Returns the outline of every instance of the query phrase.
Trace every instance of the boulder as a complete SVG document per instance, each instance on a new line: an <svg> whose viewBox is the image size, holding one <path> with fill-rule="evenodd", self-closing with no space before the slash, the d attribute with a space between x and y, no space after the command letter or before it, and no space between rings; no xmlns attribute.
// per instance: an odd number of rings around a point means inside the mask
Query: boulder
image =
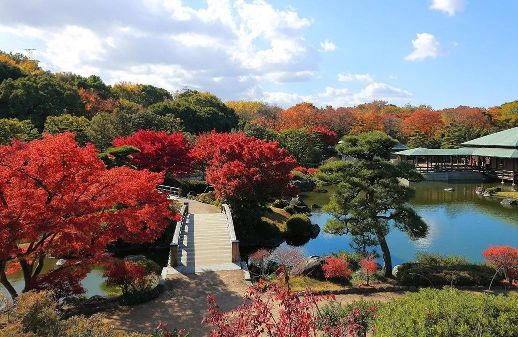
<svg viewBox="0 0 518 337"><path fill-rule="evenodd" d="M510 206L514 206L518 205L518 201L517 199L507 198L506 198L501 201L501 205L508 207Z"/></svg>
<svg viewBox="0 0 518 337"><path fill-rule="evenodd" d="M325 259L321 257L317 256L310 256L300 265L294 268L294 273L298 275L302 275L311 277L317 279L321 280L325 279L322 267L325 261Z"/></svg>
<svg viewBox="0 0 518 337"><path fill-rule="evenodd" d="M313 191L316 187L316 183L314 181L310 180L294 180L292 183L293 185L297 187L299 191L304 192L309 192Z"/></svg>
<svg viewBox="0 0 518 337"><path fill-rule="evenodd" d="M393 267L392 272L393 276L396 277L399 270L401 266L402 265L397 265Z"/></svg>

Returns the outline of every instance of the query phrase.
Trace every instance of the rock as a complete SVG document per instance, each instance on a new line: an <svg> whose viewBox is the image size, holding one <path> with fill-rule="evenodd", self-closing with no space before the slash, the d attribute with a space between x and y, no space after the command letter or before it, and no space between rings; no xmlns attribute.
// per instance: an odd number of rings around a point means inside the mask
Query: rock
<svg viewBox="0 0 518 337"><path fill-rule="evenodd" d="M316 186L316 184L314 181L310 180L295 180L291 183L295 186L302 192L310 192L314 190Z"/></svg>
<svg viewBox="0 0 518 337"><path fill-rule="evenodd" d="M396 277L397 277L397 274L401 266L402 265L397 265L393 267L392 272L393 276Z"/></svg>
<svg viewBox="0 0 518 337"><path fill-rule="evenodd" d="M480 186L476 188L475 193L480 195L481 194L485 193L484 192L484 188L481 186Z"/></svg>
<svg viewBox="0 0 518 337"><path fill-rule="evenodd" d="M66 260L64 259L60 259L56 262L56 266L58 267L63 266L66 262Z"/></svg>
<svg viewBox="0 0 518 337"><path fill-rule="evenodd" d="M514 206L518 205L518 200L510 198L506 198L501 201L501 205L508 207L510 206Z"/></svg>
<svg viewBox="0 0 518 337"><path fill-rule="evenodd" d="M456 190L453 188L445 188L444 191L451 192Z"/></svg>
<svg viewBox="0 0 518 337"><path fill-rule="evenodd" d="M322 207L320 205L316 204L312 204L311 207L313 209L319 209Z"/></svg>
<svg viewBox="0 0 518 337"><path fill-rule="evenodd" d="M294 268L296 274L300 275L309 276L313 278L321 280L325 279L322 267L325 261L324 258L317 256L311 256L306 259L302 264Z"/></svg>

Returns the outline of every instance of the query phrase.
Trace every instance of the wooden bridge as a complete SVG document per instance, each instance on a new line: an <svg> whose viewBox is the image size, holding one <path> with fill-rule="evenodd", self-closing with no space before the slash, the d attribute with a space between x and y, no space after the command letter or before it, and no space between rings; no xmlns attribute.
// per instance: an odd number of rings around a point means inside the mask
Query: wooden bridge
<svg viewBox="0 0 518 337"><path fill-rule="evenodd" d="M230 207L224 203L220 210L217 207L192 200L185 201L181 209L182 220L177 222L173 238L170 247L170 253L168 265L163 271L163 277L172 274L179 273L188 274L209 271L236 270L241 268L241 263L239 251L239 242L236 237Z"/></svg>

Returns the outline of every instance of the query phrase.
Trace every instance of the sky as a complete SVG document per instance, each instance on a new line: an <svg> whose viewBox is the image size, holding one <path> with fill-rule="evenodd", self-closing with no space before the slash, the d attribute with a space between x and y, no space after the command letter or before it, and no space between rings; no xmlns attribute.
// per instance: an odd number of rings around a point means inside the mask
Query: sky
<svg viewBox="0 0 518 337"><path fill-rule="evenodd" d="M462 105L489 107L518 99L518 0L328 0L136 0L0 0L0 51L27 53L25 49L35 49L30 56L40 61L44 68L54 71L69 71L86 76L96 74L109 84L125 81L156 85L174 91L187 88L212 92L225 100L259 100L285 107L303 101L309 101L318 106L350 106L374 100L383 100L396 104L429 105L437 109Z"/></svg>

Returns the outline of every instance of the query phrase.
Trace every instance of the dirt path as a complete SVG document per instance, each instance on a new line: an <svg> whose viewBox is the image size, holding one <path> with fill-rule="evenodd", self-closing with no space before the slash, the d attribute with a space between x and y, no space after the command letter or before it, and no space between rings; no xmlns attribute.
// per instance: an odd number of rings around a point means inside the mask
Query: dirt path
<svg viewBox="0 0 518 337"><path fill-rule="evenodd" d="M220 208L216 207L216 206L200 202L195 200L179 198L178 201L182 202L188 202L189 204L189 213L194 214L220 213L221 212Z"/></svg>
<svg viewBox="0 0 518 337"><path fill-rule="evenodd" d="M121 308L105 314L106 319L123 330L134 331L151 332L161 320L171 328L185 329L190 332L190 336L195 337L207 336L210 331L201 322L206 311L207 305L206 297L210 294L215 294L218 303L222 310L229 310L235 307L240 303L245 292L248 287L243 278L243 270L235 271L207 272L199 274L181 275L176 276L168 281L167 290L156 300L133 307Z"/></svg>

